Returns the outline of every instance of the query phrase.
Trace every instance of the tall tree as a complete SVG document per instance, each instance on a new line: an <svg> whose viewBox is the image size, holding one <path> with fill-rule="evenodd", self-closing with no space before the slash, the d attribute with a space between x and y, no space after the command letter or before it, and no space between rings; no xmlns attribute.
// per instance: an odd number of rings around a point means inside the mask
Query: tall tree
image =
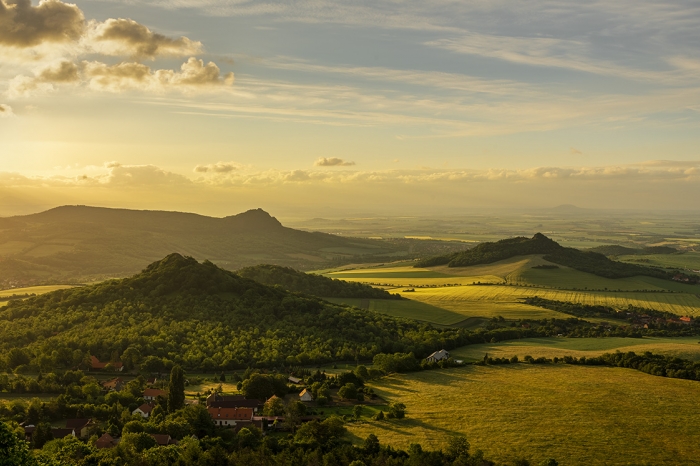
<svg viewBox="0 0 700 466"><path fill-rule="evenodd" d="M173 412L184 407L185 396L184 391L185 388L184 373L182 369L179 365L175 365L171 371L169 384L168 401L168 411Z"/></svg>
<svg viewBox="0 0 700 466"><path fill-rule="evenodd" d="M23 466L36 465L36 462L30 452L27 442L19 439L7 423L0 422L0 464L3 466Z"/></svg>

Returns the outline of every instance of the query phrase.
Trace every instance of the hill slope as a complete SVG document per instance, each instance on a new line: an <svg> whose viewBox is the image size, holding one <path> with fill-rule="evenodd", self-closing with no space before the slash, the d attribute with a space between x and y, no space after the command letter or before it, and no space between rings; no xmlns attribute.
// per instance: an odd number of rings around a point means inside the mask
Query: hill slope
<svg viewBox="0 0 700 466"><path fill-rule="evenodd" d="M64 206L37 214L18 217L0 218L0 287L33 285L43 283L94 281L136 273L150 263L174 251L200 259L208 259L228 269L233 269L263 263L271 263L299 268L317 267L339 258L351 258L359 256L378 256L396 254L409 247L388 242L301 231L285 227L273 217L259 209L224 218L214 218L188 213L98 208L82 206Z"/></svg>
<svg viewBox="0 0 700 466"><path fill-rule="evenodd" d="M302 272L286 267L264 264L241 269L237 271L240 276L251 279L269 286L278 285L287 290L319 297L336 298L390 299L402 299L400 295L387 292L362 283L350 282Z"/></svg>
<svg viewBox="0 0 700 466"><path fill-rule="evenodd" d="M11 370L19 364L32 364L37 370L58 367L75 367L93 355L105 361L120 357L127 368L146 362L154 371L175 362L189 369L226 370L251 366L279 366L285 364L302 364L371 357L380 352L412 351L422 355L434 350L436 344L447 345L460 335L457 330L437 330L416 322L336 305L311 297L296 295L276 287L269 287L220 268L209 262L199 263L194 259L172 254L130 278L105 282L101 284L58 291L11 303L0 310L0 364Z"/></svg>
<svg viewBox="0 0 700 466"><path fill-rule="evenodd" d="M614 261L602 254L591 251L582 251L577 249L564 247L538 232L532 238L520 237L505 239L500 241L483 243L471 249L451 254L425 259L416 263L415 267L428 267L442 265L446 265L450 267L463 267L481 264L488 264L518 256L542 254L544 259L553 263L570 267L577 270L608 278L622 278L636 276L647 276L690 283L700 283L700 277L693 275L688 275L678 271L669 271L661 269Z"/></svg>

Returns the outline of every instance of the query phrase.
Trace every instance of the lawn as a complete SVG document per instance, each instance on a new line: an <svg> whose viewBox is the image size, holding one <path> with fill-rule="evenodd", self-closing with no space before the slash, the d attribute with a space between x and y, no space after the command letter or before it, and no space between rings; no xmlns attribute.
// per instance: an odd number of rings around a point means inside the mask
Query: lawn
<svg viewBox="0 0 700 466"><path fill-rule="evenodd" d="M380 441L402 449L419 442L424 448L443 448L449 437L458 433L466 435L473 449L483 449L489 458L502 462L510 462L519 457L528 458L534 465L551 456L566 465L615 464L697 464L697 446L700 442L700 425L696 422L700 415L700 382L656 377L629 369L578 366L513 364L506 366L471 366L457 369L428 371L387 377L370 384L377 393L389 401L401 401L407 405L407 419L348 424L351 439L359 443L370 433L377 435Z"/></svg>

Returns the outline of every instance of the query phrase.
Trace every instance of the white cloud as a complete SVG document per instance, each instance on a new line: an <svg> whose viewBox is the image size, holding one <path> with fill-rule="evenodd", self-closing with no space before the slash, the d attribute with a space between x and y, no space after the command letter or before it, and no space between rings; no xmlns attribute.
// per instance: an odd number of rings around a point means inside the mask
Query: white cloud
<svg viewBox="0 0 700 466"><path fill-rule="evenodd" d="M198 165L194 168L194 172L201 173L214 173L219 174L226 173L230 173L234 171L239 170L240 166L239 164L232 162L218 162L214 164L202 165Z"/></svg>

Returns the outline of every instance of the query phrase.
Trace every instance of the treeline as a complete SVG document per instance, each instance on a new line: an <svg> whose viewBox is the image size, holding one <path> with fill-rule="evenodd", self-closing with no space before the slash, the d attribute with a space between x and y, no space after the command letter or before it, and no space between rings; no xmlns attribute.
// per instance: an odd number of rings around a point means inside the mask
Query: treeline
<svg viewBox="0 0 700 466"><path fill-rule="evenodd" d="M640 248L631 248L618 245L604 245L593 248L588 250L594 252L610 256L635 255L673 254L674 253L678 253L678 250L672 247L666 246L655 246Z"/></svg>
<svg viewBox="0 0 700 466"><path fill-rule="evenodd" d="M626 309L621 310L609 306L584 304L552 300L536 297L522 298L523 303L535 306L568 314L583 318L609 318L616 319L639 325L644 324L651 329L679 330L688 329L692 335L700 332L700 321L691 317L688 323L679 322L679 316L673 313L629 305Z"/></svg>
<svg viewBox="0 0 700 466"><path fill-rule="evenodd" d="M578 365L605 366L635 369L651 375L700 381L700 362L693 361L672 356L668 356L646 352L642 354L631 352L623 353L618 351L614 353L608 353L595 357L585 357L578 358L570 356L547 358L543 357L535 358L531 356L525 356L523 361L532 364L555 364L560 363ZM518 361L517 357L507 360L498 358L494 359L486 356L477 364L499 364Z"/></svg>
<svg viewBox="0 0 700 466"><path fill-rule="evenodd" d="M280 286L285 289L294 292L320 297L378 299L402 299L401 294L392 294L380 289L361 283L350 282L302 272L289 267L285 267L274 265L264 264L238 270L237 273L241 276L269 286Z"/></svg>
<svg viewBox="0 0 700 466"><path fill-rule="evenodd" d="M679 271L672 271L626 263L611 260L603 254L591 251L583 251L573 248L563 247L540 233L536 233L532 238L520 237L506 239L496 242L483 243L471 249L453 254L439 256L422 260L416 263L414 267L426 267L440 265L447 265L451 267L462 267L495 262L523 255L543 254L544 259L553 263L607 278L623 278L635 276L646 276L692 284L700 283L700 276L687 274Z"/></svg>

